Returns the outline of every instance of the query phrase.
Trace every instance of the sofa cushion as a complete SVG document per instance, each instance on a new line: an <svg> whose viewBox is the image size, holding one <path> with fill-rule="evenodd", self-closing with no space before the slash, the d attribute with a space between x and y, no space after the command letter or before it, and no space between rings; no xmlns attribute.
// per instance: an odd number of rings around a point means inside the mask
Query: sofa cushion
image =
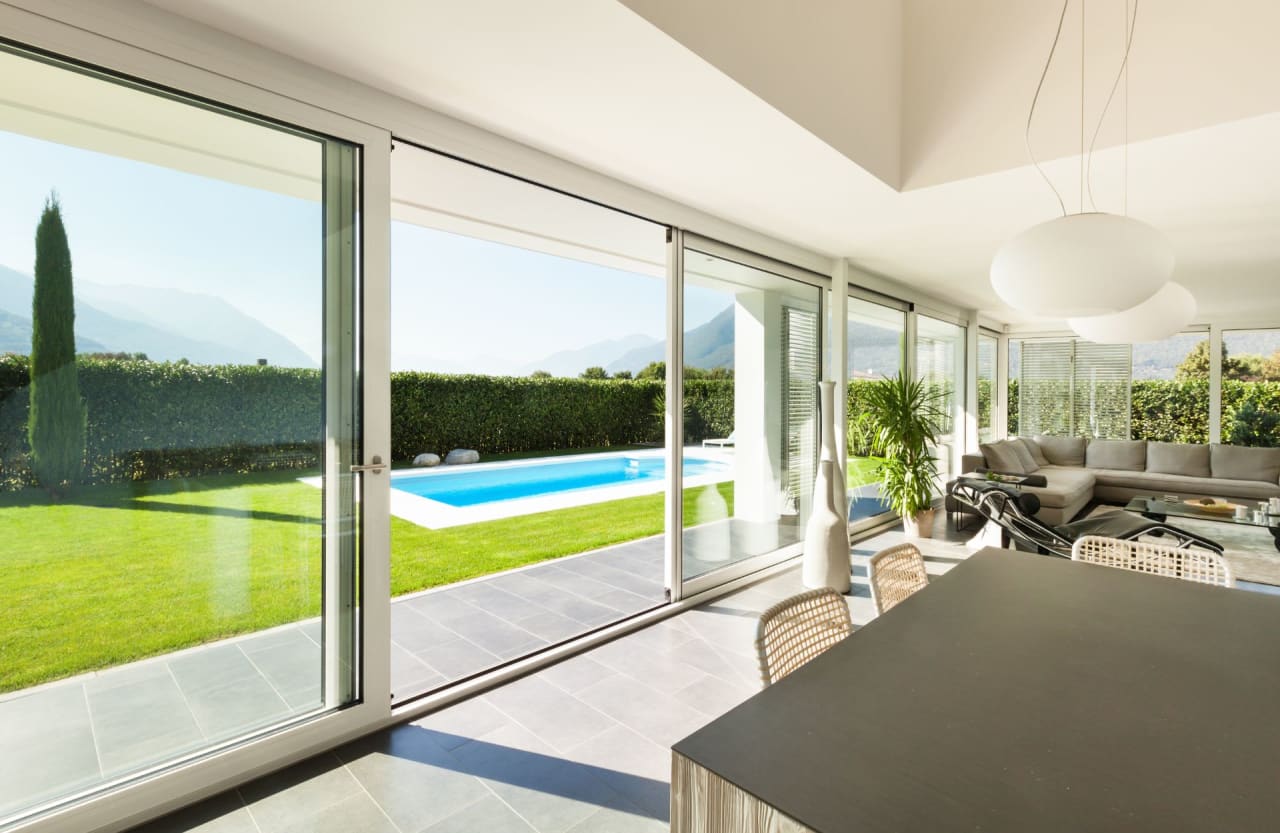
<svg viewBox="0 0 1280 833"><path fill-rule="evenodd" d="M1093 469L1101 469L1146 471L1146 440L1092 440L1088 445L1086 455L1086 467Z"/></svg>
<svg viewBox="0 0 1280 833"><path fill-rule="evenodd" d="M1022 491L1034 494L1040 499L1042 506L1060 509L1074 504L1092 494L1095 483L1094 472L1077 466L1060 467L1051 465L1040 469L1037 474L1045 476L1047 483L1046 487L1021 487Z"/></svg>
<svg viewBox="0 0 1280 833"><path fill-rule="evenodd" d="M1016 441L1021 443L1030 453L1037 466L1045 466L1050 464L1043 451L1035 440L1031 438L1015 438Z"/></svg>
<svg viewBox="0 0 1280 833"><path fill-rule="evenodd" d="M980 444L979 448L986 460L988 469L998 472L1014 474L1027 474L1020 457L1007 440L988 444Z"/></svg>
<svg viewBox="0 0 1280 833"><path fill-rule="evenodd" d="M1059 437L1044 435L1036 435L1034 439L1051 466L1084 466L1086 442L1083 438L1071 437Z"/></svg>
<svg viewBox="0 0 1280 833"><path fill-rule="evenodd" d="M1210 458L1212 477L1217 478L1263 481L1274 484L1280 481L1280 448L1255 448L1215 444L1211 447Z"/></svg>
<svg viewBox="0 0 1280 833"><path fill-rule="evenodd" d="M1040 465L1028 449L1025 441L1015 438L1006 441L1007 447L1011 449L1019 459L1025 473L1029 474L1039 471Z"/></svg>
<svg viewBox="0 0 1280 833"><path fill-rule="evenodd" d="M1210 450L1208 445L1160 442L1147 443L1147 453L1146 468L1148 472L1191 476L1196 477L1210 477Z"/></svg>
<svg viewBox="0 0 1280 833"><path fill-rule="evenodd" d="M1185 475L1100 469L1093 470L1099 489L1114 487L1133 490L1158 497L1168 494L1184 499L1200 497L1210 497L1243 500L1263 500L1275 496L1280 497L1280 484L1251 480L1194 477Z"/></svg>

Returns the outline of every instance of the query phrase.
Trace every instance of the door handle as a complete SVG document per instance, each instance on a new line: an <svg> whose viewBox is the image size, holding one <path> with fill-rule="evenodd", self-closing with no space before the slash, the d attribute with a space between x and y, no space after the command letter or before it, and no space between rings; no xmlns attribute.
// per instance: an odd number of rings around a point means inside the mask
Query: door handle
<svg viewBox="0 0 1280 833"><path fill-rule="evenodd" d="M369 464L357 464L349 466L352 473L363 472L370 472L376 475L388 467L384 464L380 455L374 455Z"/></svg>

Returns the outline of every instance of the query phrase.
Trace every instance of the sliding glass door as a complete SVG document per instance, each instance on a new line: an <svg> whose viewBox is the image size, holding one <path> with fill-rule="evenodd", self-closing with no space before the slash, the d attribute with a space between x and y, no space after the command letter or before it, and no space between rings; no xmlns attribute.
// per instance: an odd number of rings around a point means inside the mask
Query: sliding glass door
<svg viewBox="0 0 1280 833"><path fill-rule="evenodd" d="M6 601L0 608L0 825L348 704L360 697L357 482L351 468L360 461L358 227L360 151L355 145L198 103L23 53L0 49L6 106L0 112L0 149L9 163L0 201L0 297L5 356L0 361L0 534L6 542L0 568Z"/></svg>
<svg viewBox="0 0 1280 833"><path fill-rule="evenodd" d="M821 374L821 279L788 267L704 241L689 242L682 251L683 319L683 399L681 461L683 490L682 577L687 581L742 568L755 559L797 549L811 505L818 445L817 383Z"/></svg>
<svg viewBox="0 0 1280 833"><path fill-rule="evenodd" d="M939 395L939 405L946 416L937 453L940 479L946 482L958 468L964 440L965 328L957 324L922 314L916 316L915 370L917 378L924 380L929 389Z"/></svg>
<svg viewBox="0 0 1280 833"><path fill-rule="evenodd" d="M406 143L397 143L392 160L391 487L392 697L397 703L491 670L665 603L664 568L665 465L663 435L667 303L667 228Z"/></svg>
<svg viewBox="0 0 1280 833"><path fill-rule="evenodd" d="M904 306L875 302L859 297L850 297L848 301L847 322L847 447L848 451L847 480L850 503L849 516L851 524L873 524L893 515L882 498L877 468L880 462L871 446L870 432L865 417L864 396L868 386L877 380L893 377L905 369L905 341L907 313Z"/></svg>

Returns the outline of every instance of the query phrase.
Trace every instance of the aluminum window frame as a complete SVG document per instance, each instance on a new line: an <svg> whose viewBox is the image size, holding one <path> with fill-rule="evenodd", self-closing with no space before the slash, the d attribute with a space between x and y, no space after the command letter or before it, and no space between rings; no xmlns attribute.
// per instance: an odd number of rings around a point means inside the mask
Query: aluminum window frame
<svg viewBox="0 0 1280 833"><path fill-rule="evenodd" d="M388 307L390 187L389 178L390 132L69 24L9 7L3 11L7 45L111 79L285 128L346 142L359 148L360 167L356 209L360 220L358 271L361 309L358 388L361 394L362 446L366 463L375 453L389 459L390 394L387 331ZM18 822L12 829L45 833L122 828L148 820L389 724L391 717L389 698L363 696L346 705L225 744L66 804L57 805ZM359 681L362 692L390 691L389 486L385 475L362 474L358 564L360 607Z"/></svg>

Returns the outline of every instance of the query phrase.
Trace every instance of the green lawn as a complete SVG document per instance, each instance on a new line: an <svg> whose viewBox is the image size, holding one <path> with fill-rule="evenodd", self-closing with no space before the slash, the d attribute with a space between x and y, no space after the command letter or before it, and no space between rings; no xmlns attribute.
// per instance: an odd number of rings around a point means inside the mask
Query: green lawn
<svg viewBox="0 0 1280 833"><path fill-rule="evenodd" d="M296 482L297 473L262 473L84 488L71 500L55 504L40 490L0 494L0 540L4 540L4 599L0 609L0 692L318 615L321 582L319 490ZM440 530L429 530L392 518L392 593L396 595L659 533L663 530L662 494ZM685 495L686 526L700 522L696 504L701 488ZM718 486L732 512L732 483Z"/></svg>
<svg viewBox="0 0 1280 833"><path fill-rule="evenodd" d="M847 462L847 482L849 489L878 482L879 478L875 475L875 470L882 458L870 457L850 457Z"/></svg>

